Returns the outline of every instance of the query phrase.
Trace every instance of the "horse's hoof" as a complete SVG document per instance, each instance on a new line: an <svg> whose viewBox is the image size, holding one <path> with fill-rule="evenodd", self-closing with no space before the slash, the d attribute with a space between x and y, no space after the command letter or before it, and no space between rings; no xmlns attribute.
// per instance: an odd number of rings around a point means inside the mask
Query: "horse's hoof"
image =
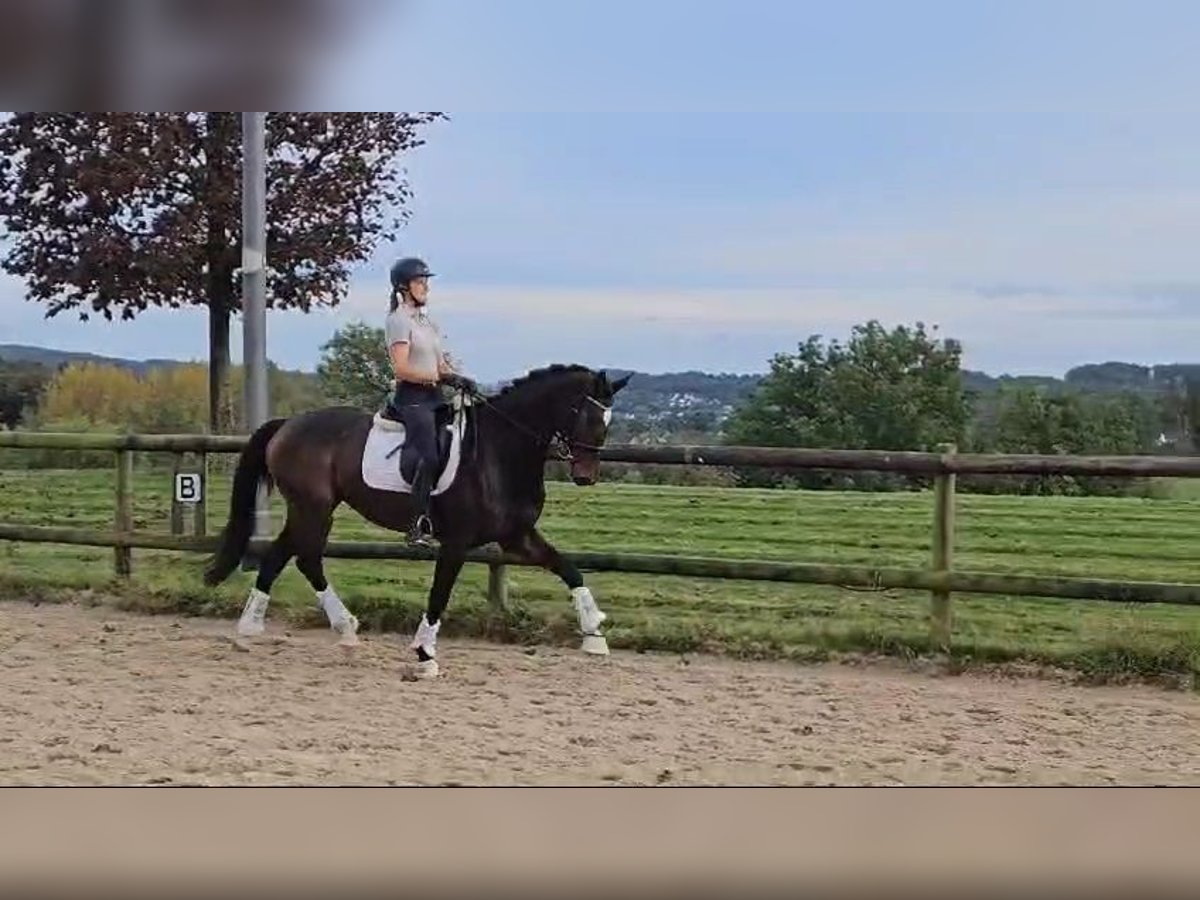
<svg viewBox="0 0 1200 900"><path fill-rule="evenodd" d="M600 656L605 656L609 655L609 650L606 639L603 635L585 635L582 640L581 649L586 654Z"/></svg>
<svg viewBox="0 0 1200 900"><path fill-rule="evenodd" d="M357 618L351 614L335 628L339 635L338 646L349 647L358 645L359 641L357 637L357 632L359 625Z"/></svg>
<svg viewBox="0 0 1200 900"><path fill-rule="evenodd" d="M436 659L430 659L428 660L418 661L415 668L415 673L417 678L423 680L438 678L440 670Z"/></svg>
<svg viewBox="0 0 1200 900"><path fill-rule="evenodd" d="M260 621L239 621L236 631L237 637L248 638L262 636L265 632L265 624Z"/></svg>

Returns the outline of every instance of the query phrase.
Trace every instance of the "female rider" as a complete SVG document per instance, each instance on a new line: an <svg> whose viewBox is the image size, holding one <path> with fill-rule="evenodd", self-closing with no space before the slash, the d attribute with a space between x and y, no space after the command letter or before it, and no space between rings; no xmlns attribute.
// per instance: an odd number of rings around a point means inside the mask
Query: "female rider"
<svg viewBox="0 0 1200 900"><path fill-rule="evenodd" d="M438 463L435 427L435 410L442 400L438 387L439 383L476 392L475 382L456 372L442 346L440 331L426 313L429 293L429 279L434 276L424 261L413 256L396 261L390 273L392 287L390 309L385 322L386 343L395 379L395 387L391 405L406 427L406 441L417 449L419 458L412 487L413 516L407 536L409 545L431 546L433 529L429 514L430 498Z"/></svg>

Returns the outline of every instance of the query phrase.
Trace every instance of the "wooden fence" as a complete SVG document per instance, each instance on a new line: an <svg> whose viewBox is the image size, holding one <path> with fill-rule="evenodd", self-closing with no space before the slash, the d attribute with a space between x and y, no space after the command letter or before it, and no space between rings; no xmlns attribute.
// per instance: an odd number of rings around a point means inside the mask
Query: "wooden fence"
<svg viewBox="0 0 1200 900"><path fill-rule="evenodd" d="M929 475L935 479L931 517L933 535L931 567L927 570L898 568L630 554L563 552L582 570L818 584L881 589L913 589L931 592L930 634L943 646L949 646L952 625L951 596L954 592L1151 603L1200 605L1200 584L1122 581L961 571L953 569L955 521L955 475L972 474L1200 477L1200 457L959 454L953 445L944 445L936 453L711 446L611 445L601 452L602 461L624 463L882 471ZM195 534L183 534L183 504L172 501L172 535L134 532L132 511L133 453L158 452L175 454L174 473L182 473L184 454L195 454L204 481L209 453L239 453L247 440L244 436L178 435L85 435L69 433L0 432L0 448L54 449L108 451L115 453L117 475L113 532L0 523L0 540L113 547L116 574L130 576L133 548L211 553L217 540L206 533L206 483L195 506ZM331 558L432 560L435 552L394 541L331 541L325 554ZM489 565L489 600L503 606L506 593L505 566L529 564L497 551L481 549L470 554L467 561ZM259 553L263 545L255 540L250 552Z"/></svg>

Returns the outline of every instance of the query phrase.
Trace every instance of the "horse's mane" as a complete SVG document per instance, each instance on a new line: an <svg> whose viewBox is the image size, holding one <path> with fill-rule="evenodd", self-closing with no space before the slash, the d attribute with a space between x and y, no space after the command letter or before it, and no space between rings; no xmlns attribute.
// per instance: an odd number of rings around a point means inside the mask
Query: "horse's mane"
<svg viewBox="0 0 1200 900"><path fill-rule="evenodd" d="M504 386L494 397L502 398L524 387L553 375L585 373L595 375L594 371L589 367L579 364L560 364L556 363L543 367L532 369L524 375Z"/></svg>

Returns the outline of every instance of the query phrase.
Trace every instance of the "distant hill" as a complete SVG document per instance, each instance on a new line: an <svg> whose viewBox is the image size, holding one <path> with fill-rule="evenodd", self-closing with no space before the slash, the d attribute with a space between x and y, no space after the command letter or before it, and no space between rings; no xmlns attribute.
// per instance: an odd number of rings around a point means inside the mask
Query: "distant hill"
<svg viewBox="0 0 1200 900"><path fill-rule="evenodd" d="M1107 362L1100 364L1084 365L1071 370L1066 375L1065 380L1070 386L1088 390L1123 390L1147 392L1159 392L1191 380L1200 378L1200 364L1171 364L1151 366L1144 366L1120 362Z"/></svg>
<svg viewBox="0 0 1200 900"><path fill-rule="evenodd" d="M981 372L964 370L964 381L968 389L986 394L1006 384L1041 387L1052 391L1073 390L1094 393L1128 392L1154 394L1176 388L1188 380L1200 378L1200 364L1170 364L1147 366L1117 361L1110 361L1102 363L1087 364L1072 368L1061 378L1049 376L1006 376L994 377Z"/></svg>
<svg viewBox="0 0 1200 900"><path fill-rule="evenodd" d="M685 432L716 433L730 412L752 394L764 375L691 371L655 374L636 372L621 397L620 437ZM994 376L976 370L963 370L966 389L986 397L1005 385L1035 386L1052 392L1075 390L1090 392L1131 391L1150 394L1165 392L1188 378L1200 378L1200 364L1172 364L1151 367L1115 361L1077 366L1061 376ZM136 360L17 344L0 344L0 360L16 363L39 363L52 369L71 362L89 362L126 367L140 374L152 369L185 364L178 360L162 359ZM614 366L606 369L613 378L631 374L629 370ZM301 381L316 377L312 372L288 373Z"/></svg>
<svg viewBox="0 0 1200 900"><path fill-rule="evenodd" d="M763 376L755 374L713 374L696 371L656 374L642 373L614 367L605 369L613 379L629 374L633 376L620 396L623 423L633 431L642 432L659 428L670 430L686 429L705 432L715 430L733 410L752 394Z"/></svg>
<svg viewBox="0 0 1200 900"><path fill-rule="evenodd" d="M1052 376L1039 376L1035 375L1017 376L1008 375L994 376L974 370L964 369L963 374L964 385L967 390L986 395L997 391L1003 386L1018 386L1042 388L1053 391L1067 388L1066 382L1062 379Z"/></svg>
<svg viewBox="0 0 1200 900"><path fill-rule="evenodd" d="M66 351L34 346L17 344L0 344L0 360L21 363L35 363L54 369L66 364L90 362L96 364L118 366L136 371L140 374L152 369L182 365L182 361L165 359L133 360L84 352Z"/></svg>

